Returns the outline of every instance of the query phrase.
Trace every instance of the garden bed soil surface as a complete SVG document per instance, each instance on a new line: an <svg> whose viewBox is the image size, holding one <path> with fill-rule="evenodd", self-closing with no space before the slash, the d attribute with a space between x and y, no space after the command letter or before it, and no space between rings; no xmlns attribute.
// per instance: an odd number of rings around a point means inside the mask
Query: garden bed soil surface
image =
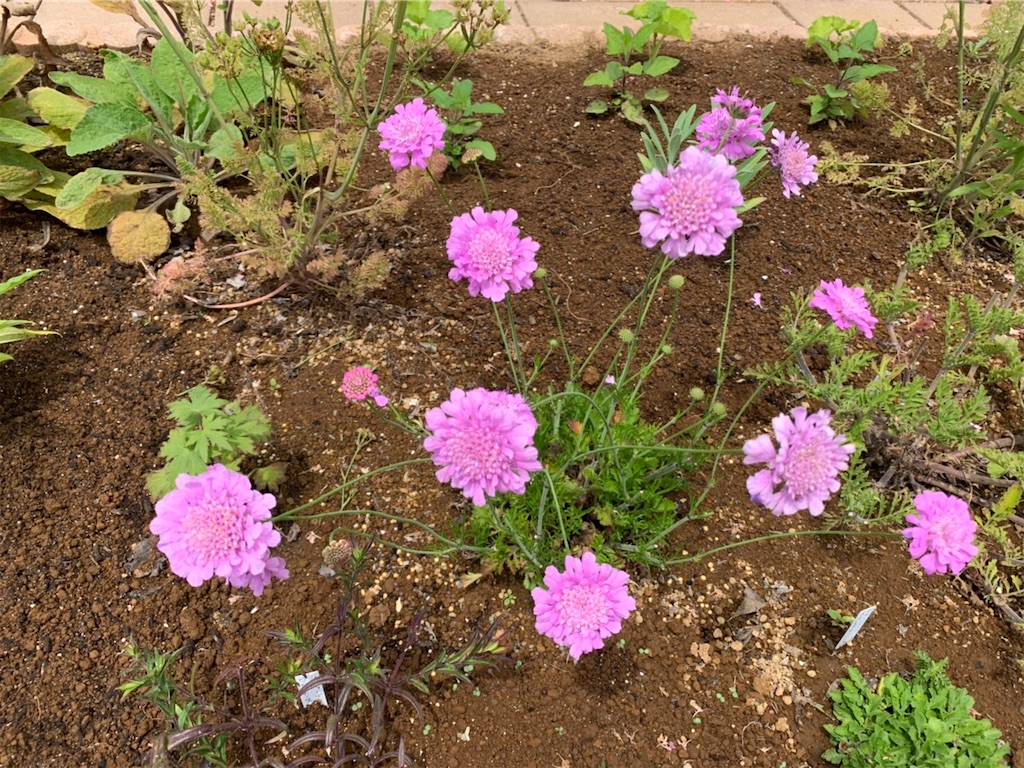
<svg viewBox="0 0 1024 768"><path fill-rule="evenodd" d="M292 574L258 598L215 581L195 590L169 572L158 556L139 559L152 514L143 485L170 427L165 405L219 369L221 395L262 406L275 430L260 459L288 462L280 510L305 502L339 483L361 428L378 436L356 462L361 470L423 454L415 439L377 419L371 406L346 402L336 389L345 370L356 364L374 365L384 392L419 415L444 400L453 387L510 387L488 305L449 281L445 246L451 215L434 195L416 202L402 226L353 230L351 247L385 249L394 265L386 286L355 305L323 291L288 294L236 311L207 311L185 301L157 302L145 270L113 262L102 233L81 233L0 200L0 273L5 278L37 266L47 272L3 299L2 317L30 319L61 334L18 343L0 378L0 616L0 766L138 766L164 724L156 711L115 691L126 670L125 642L171 651L185 646L177 672L213 703L234 704L215 676L244 658L258 704L259 680L283 658L267 631L297 626L312 636L332 619L342 586L317 572L332 521L302 522L279 548ZM925 577L900 537L822 537L784 539L746 546L664 572L630 568L638 609L607 648L574 662L533 629L532 599L515 576L493 573L464 588L459 578L481 567L473 560L405 555L377 545L359 601L392 655L414 614L424 611L421 654L457 646L497 616L515 663L474 672L475 686L438 680L424 703L426 734L408 709L397 709L391 733L403 733L410 756L423 768L525 766L533 768L821 766L830 687L852 663L870 677L911 669L915 649L949 661L948 672L1015 748L1024 744L1020 635L978 597L972 578ZM518 209L522 231L538 241L573 344L584 352L642 283L654 255L640 244L629 192L638 177L639 131L618 117L588 118L583 110L598 91L580 86L587 73L603 66L601 52L514 48L475 55L460 73L506 112L486 121L483 134L500 154L485 170L494 207ZM759 191L768 199L745 217L736 241L736 287L726 350L733 371L722 393L733 410L753 391L743 367L780 358L779 309L823 279L890 286L916 228L905 203L822 181L790 200L771 177ZM734 84L763 104L775 100L775 126L801 131L817 151L825 140L878 161L920 159L931 149L914 138L891 139L887 119L809 130L794 75L822 83L831 69L795 41L735 41L679 47L683 65L665 78L668 115ZM727 258L688 258L673 269L686 277L681 318L670 339L674 352L654 375L644 405L651 417L666 417L686 404L690 388L712 383L730 271ZM743 485L749 471L733 458L707 505L708 519L683 527L675 544L692 553L759 535L821 526L805 515L777 519L751 502ZM469 511L468 501L435 481L429 467L421 465L368 482L352 504L417 519L442 531ZM983 301L1004 285L1010 265L978 255L958 265L936 262L911 280L914 292L940 312L950 290L973 290ZM928 109L919 78L948 93L954 60L923 41L885 79L898 106L914 95ZM542 294L536 290L514 298L526 354L543 349L553 332ZM799 403L791 392L767 391L747 411L734 443L768 430L771 417ZM825 616L830 608L853 614L871 604L878 609L854 643L833 653L840 631ZM325 709L298 711L283 704L273 711L293 728L267 755L326 719ZM459 211L483 202L471 173L449 173L442 183ZM276 287L251 280L241 291L219 282L195 289L203 301L238 301ZM429 544L416 530L369 520L368 532L415 548ZM365 186L391 177L385 160L374 152ZM765 601L756 613L736 614L748 589ZM999 404L1004 424L1022 423L1009 398ZM937 365L942 344L936 339L925 350L926 365Z"/></svg>

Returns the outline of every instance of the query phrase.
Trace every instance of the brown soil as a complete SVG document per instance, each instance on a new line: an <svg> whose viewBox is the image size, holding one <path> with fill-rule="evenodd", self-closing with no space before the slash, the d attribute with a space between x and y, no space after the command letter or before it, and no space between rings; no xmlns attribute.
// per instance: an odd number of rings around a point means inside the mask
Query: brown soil
<svg viewBox="0 0 1024 768"><path fill-rule="evenodd" d="M332 618L341 586L317 573L331 520L301 524L280 548L293 575L258 598L216 582L195 590L154 562L132 562L152 515L143 484L169 428L165 405L218 367L226 377L220 393L262 406L275 429L262 457L289 463L281 510L304 502L339 483L359 428L379 435L357 462L367 469L417 454L417 443L336 393L342 373L356 363L376 366L383 390L422 413L456 387L509 386L487 306L448 281L444 247L450 215L434 196L419 201L402 229L385 233L395 265L386 288L354 307L322 293L289 295L235 312L201 311L193 305L155 303L144 271L112 262L102 234L76 232L0 200L0 275L43 266L47 273L3 299L2 316L31 319L61 334L17 344L0 380L0 452L6 476L0 491L0 766L137 766L165 723L141 702L120 700L127 640L168 651L187 645L178 673L217 704L234 703L214 677L243 658L256 682L282 659L267 631L298 625L312 635ZM669 572L632 571L638 608L615 644L574 664L533 630L531 598L513 576L490 576L462 589L456 579L480 566L472 561L403 555L378 546L362 604L392 648L413 614L423 609L429 648L453 647L498 616L517 664L475 673L479 689L438 681L424 702L427 734L402 710L395 723L417 764L426 768L502 766L818 766L827 743L828 688L851 663L870 676L910 669L914 649L950 659L949 673L1015 748L1024 740L1020 636L956 578L924 577L900 538L805 537L743 547ZM500 154L486 172L494 206L517 208L523 231L538 240L577 349L594 340L642 280L652 256L639 242L628 191L639 176L637 130L617 118L588 119L582 110L596 93L579 85L602 62L601 54L512 49L477 55L462 73L507 113L487 121L484 133ZM763 204L746 217L737 239L736 291L727 349L736 368L779 358L778 311L791 294L829 279L890 285L915 227L904 203L821 182L790 201L768 180ZM715 88L737 85L762 103L774 100L776 126L800 130L807 116L792 75L822 81L830 71L795 42L740 42L679 48L684 65L665 78L669 115L692 103L706 105ZM671 341L676 351L655 375L645 403L652 414L672 414L714 369L729 271L726 259L690 258L675 267L686 278L685 311ZM808 519L776 519L748 501L740 465L726 473L707 507L715 515L683 532L690 553L768 532L811 527ZM444 527L469 507L421 467L375 481L353 503ZM883 120L805 132L815 149L825 140L876 159L916 159L928 149L912 138L895 140ZM941 307L951 286L975 288L984 301L1008 268L976 260L949 271L937 264L914 282L915 291ZM924 55L926 77L947 87L952 57L919 42L888 81L897 105L921 91L912 63ZM527 293L515 298L528 351L545 345L551 328L541 296ZM836 654L829 649L839 635L824 613L833 608L852 613L871 604L879 608L856 641ZM748 413L743 437L764 431L771 416L797 403L781 391L761 398ZM482 202L471 174L449 174L444 186L460 211ZM281 704L272 712L293 727L285 743L326 719L325 710L299 712ZM426 544L413 533L370 520L369 532L414 546ZM752 390L738 373L726 383L725 400L735 408ZM767 601L757 614L733 617L747 587ZM239 296L218 284L216 301ZM249 285L243 298L275 286Z"/></svg>

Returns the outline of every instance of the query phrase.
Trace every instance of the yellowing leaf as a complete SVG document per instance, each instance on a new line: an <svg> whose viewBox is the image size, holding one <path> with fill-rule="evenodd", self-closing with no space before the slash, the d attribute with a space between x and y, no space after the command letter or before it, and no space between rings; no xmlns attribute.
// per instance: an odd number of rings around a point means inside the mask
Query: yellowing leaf
<svg viewBox="0 0 1024 768"><path fill-rule="evenodd" d="M47 123L62 129L71 130L80 122L90 106L88 102L48 87L38 87L28 93L28 103L32 110Z"/></svg>
<svg viewBox="0 0 1024 768"><path fill-rule="evenodd" d="M115 216L108 226L107 239L114 257L123 263L131 264L140 261L150 261L165 252L170 242L170 229L164 217L154 212L142 210L143 211L126 211Z"/></svg>
<svg viewBox="0 0 1024 768"><path fill-rule="evenodd" d="M127 184L101 186L94 190L75 206L70 208L57 208L55 199L70 178L67 174L55 173L56 178L53 182L40 184L28 195L20 201L31 210L42 210L71 227L84 230L92 230L104 227L119 213L134 210L138 202L139 193L138 188Z"/></svg>

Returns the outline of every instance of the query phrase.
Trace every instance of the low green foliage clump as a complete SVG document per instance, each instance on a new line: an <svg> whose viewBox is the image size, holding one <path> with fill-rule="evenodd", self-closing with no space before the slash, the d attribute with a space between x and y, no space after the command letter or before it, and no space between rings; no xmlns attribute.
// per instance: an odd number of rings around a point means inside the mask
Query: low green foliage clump
<svg viewBox="0 0 1024 768"><path fill-rule="evenodd" d="M243 456L255 453L257 445L270 437L271 431L269 421L257 405L240 406L237 401L228 402L203 385L198 385L187 392L186 396L169 404L168 413L180 425L171 430L159 453L168 461L164 467L150 474L147 479L147 488L153 499L159 499L175 488L175 481L180 474L200 475L212 464L222 464L230 469L237 470ZM281 481L282 467L273 465L260 471L256 478L257 486L272 487Z"/></svg>
<svg viewBox="0 0 1024 768"><path fill-rule="evenodd" d="M809 125L827 121L833 128L841 121L864 118L888 105L888 90L869 81L879 75L896 71L895 67L865 61L866 55L875 51L882 41L874 20L863 24L836 16L824 16L816 19L808 29L807 47L817 46L837 69L837 82L818 86L802 78L793 78L791 82L811 89L815 92L804 101L810 106Z"/></svg>
<svg viewBox="0 0 1024 768"><path fill-rule="evenodd" d="M670 72L679 64L679 59L659 54L662 45L668 37L689 41L691 24L696 14L685 8L671 8L662 0L638 3L624 14L643 23L637 31L627 27L617 28L608 23L604 24L607 56L613 57L603 69L589 75L584 82L584 86L598 86L616 89L611 101L595 100L588 105L587 112L591 114L603 114L617 109L626 119L639 124L643 122L642 113L645 102L663 102L670 94L665 88L655 87L647 89L641 97L630 92L629 83L639 77L655 78Z"/></svg>
<svg viewBox="0 0 1024 768"><path fill-rule="evenodd" d="M1004 765L1010 748L1001 741L1001 733L986 719L978 719L972 715L974 700L965 690L952 684L944 672L948 659L935 663L924 652L916 652L916 670L910 680L891 672L873 687L855 667L848 668L848 675L830 695L838 725L825 725L834 747L822 753L823 760L848 768L876 768L883 766L894 768L997 768Z"/></svg>

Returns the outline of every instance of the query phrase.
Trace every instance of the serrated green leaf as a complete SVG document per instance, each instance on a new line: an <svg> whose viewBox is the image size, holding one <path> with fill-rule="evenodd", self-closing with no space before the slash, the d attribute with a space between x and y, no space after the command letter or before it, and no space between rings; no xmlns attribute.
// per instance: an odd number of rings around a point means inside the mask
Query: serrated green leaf
<svg viewBox="0 0 1024 768"><path fill-rule="evenodd" d="M82 204L85 199L102 185L115 185L124 179L124 174L119 171L112 171L97 167L92 167L72 177L66 182L55 200L55 205L61 209L74 208Z"/></svg>
<svg viewBox="0 0 1024 768"><path fill-rule="evenodd" d="M73 131L65 152L71 157L103 149L127 138L140 136L149 133L153 127L151 121L135 107L122 103L96 104L88 110Z"/></svg>
<svg viewBox="0 0 1024 768"><path fill-rule="evenodd" d="M134 89L123 83L115 82L105 78L100 78L68 72L52 72L49 77L52 82L69 88L78 96L96 105L101 104L121 104L138 105L138 96Z"/></svg>

